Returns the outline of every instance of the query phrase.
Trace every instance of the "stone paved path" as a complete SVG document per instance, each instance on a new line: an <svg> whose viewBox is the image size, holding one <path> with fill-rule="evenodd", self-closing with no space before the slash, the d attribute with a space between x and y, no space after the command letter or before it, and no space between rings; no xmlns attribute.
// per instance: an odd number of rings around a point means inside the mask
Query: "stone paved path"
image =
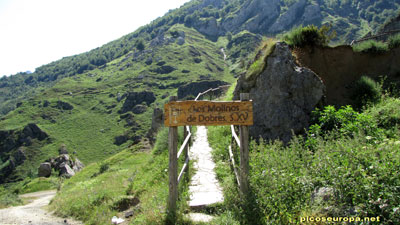
<svg viewBox="0 0 400 225"><path fill-rule="evenodd" d="M203 126L198 126L195 139L192 147L189 153L191 159L195 160L194 165L196 172L191 181L189 188L190 197L189 206L193 208L205 206L216 203L222 202L224 201L222 190L219 184L214 171L215 164L212 160L211 152L212 150L208 143L207 136L207 129Z"/></svg>

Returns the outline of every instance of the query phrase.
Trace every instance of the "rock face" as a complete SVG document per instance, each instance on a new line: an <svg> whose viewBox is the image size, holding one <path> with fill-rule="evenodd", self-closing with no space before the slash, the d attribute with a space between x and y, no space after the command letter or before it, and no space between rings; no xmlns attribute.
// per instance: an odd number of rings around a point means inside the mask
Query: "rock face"
<svg viewBox="0 0 400 225"><path fill-rule="evenodd" d="M47 162L43 163L41 163L38 169L38 176L41 177L50 177L50 176L52 172L52 170L51 163Z"/></svg>
<svg viewBox="0 0 400 225"><path fill-rule="evenodd" d="M2 162L0 165L0 184L6 182L12 181L14 172L17 166L22 165L27 159L26 152L30 150L26 147L32 145L33 141L37 143L48 140L48 134L40 129L36 124L30 123L21 129L15 130L0 130L0 158Z"/></svg>
<svg viewBox="0 0 400 225"><path fill-rule="evenodd" d="M29 137L33 139L43 140L48 137L47 133L43 132L36 124L32 123L31 123L24 127L24 128L22 132L22 137L27 138L25 137Z"/></svg>
<svg viewBox="0 0 400 225"><path fill-rule="evenodd" d="M303 11L306 4L306 0L301 0L291 6L287 12L278 18L274 24L270 27L268 31L271 33L277 33L282 31L286 28L295 23L296 20Z"/></svg>
<svg viewBox="0 0 400 225"><path fill-rule="evenodd" d="M287 44L278 42L275 47L275 49L267 59L267 67L262 73L255 77L246 78L243 74L239 79L237 86L234 93L234 98L239 99L240 93L250 93L250 97L253 101L254 125L250 127L250 135L255 138L261 137L265 140L272 140L279 139L286 143L291 139L292 133L297 134L303 133L305 129L309 126L310 112L320 103L324 96L325 90L325 86L319 77L309 69L301 67L297 65Z"/></svg>
<svg viewBox="0 0 400 225"><path fill-rule="evenodd" d="M182 99L186 97L195 97L200 93L205 91L211 88L215 88L229 83L225 83L227 82L217 80L213 81L208 80L210 81L205 81L193 82L179 87L178 90L178 99ZM214 93L217 94L219 93Z"/></svg>
<svg viewBox="0 0 400 225"><path fill-rule="evenodd" d="M149 105L155 101L156 100L155 96L153 92L145 91L141 92L131 92L126 94L126 99L123 105L121 110L118 112L121 114L125 113L129 111L132 111L135 106L144 102L148 105Z"/></svg>

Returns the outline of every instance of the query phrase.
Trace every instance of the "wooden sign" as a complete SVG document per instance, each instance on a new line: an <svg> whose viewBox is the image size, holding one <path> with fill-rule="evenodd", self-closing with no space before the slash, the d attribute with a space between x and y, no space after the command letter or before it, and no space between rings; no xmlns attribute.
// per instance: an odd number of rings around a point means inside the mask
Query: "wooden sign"
<svg viewBox="0 0 400 225"><path fill-rule="evenodd" d="M216 102L210 101L172 101L164 105L164 122L165 126L173 126L196 125L204 125L208 126L219 125L253 125L253 109L251 101Z"/></svg>

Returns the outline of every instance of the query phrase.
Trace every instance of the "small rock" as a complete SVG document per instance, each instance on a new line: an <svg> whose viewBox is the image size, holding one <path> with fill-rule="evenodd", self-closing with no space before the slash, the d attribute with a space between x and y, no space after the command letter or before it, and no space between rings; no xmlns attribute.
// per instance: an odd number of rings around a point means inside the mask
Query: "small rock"
<svg viewBox="0 0 400 225"><path fill-rule="evenodd" d="M59 149L59 154L68 154L68 152L67 148L65 144L61 144L60 148Z"/></svg>
<svg viewBox="0 0 400 225"><path fill-rule="evenodd" d="M133 213L133 211L129 211L125 213L125 218L129 218L129 217L133 216L134 211Z"/></svg>

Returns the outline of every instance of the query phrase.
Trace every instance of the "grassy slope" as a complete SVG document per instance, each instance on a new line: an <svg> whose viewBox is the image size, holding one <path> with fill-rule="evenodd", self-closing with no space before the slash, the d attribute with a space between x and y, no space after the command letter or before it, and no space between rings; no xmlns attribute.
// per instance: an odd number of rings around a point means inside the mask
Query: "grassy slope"
<svg viewBox="0 0 400 225"><path fill-rule="evenodd" d="M126 127L126 123L117 112L122 106L124 101L118 102L116 95L128 92L148 90L155 93L157 100L149 106L146 112L142 114L134 114L134 119L141 127L133 134L144 136L151 125L152 107L162 107L166 99L162 99L161 96L168 93L172 95L176 94L176 88L167 86L179 83L186 83L198 80L200 76L232 82L233 78L224 66L223 57L219 50L220 44L210 41L193 29L180 25L172 26L171 31L185 31L185 45L179 45L175 43L152 47L148 45L140 59L133 60L132 51L109 63L104 67L76 76L62 79L54 87L42 91L40 95L31 97L28 101L23 102L22 106L7 115L0 123L0 129L15 129L23 127L28 123L35 123L50 136L51 142L35 147L28 147L28 152L32 152L32 157L23 165L30 165L28 169L35 173L38 164L51 156L55 156L60 145L65 143L70 152L76 151L76 156L85 164L100 161L128 147L133 141L129 141L121 146L114 145L114 137L129 132L130 127ZM157 68L155 58L159 61L165 61L167 65L174 66L176 70L168 74L158 74L151 71ZM59 100L70 103L75 109L69 110L59 110L54 107ZM149 65L143 63L149 56L153 56L153 63ZM190 53L190 49L196 49L201 56L194 56ZM50 107L43 107L44 100L50 102ZM201 63L195 63L193 58L201 58ZM171 39L171 34L167 31L165 37ZM189 70L191 73L182 73L182 70ZM26 177L26 171L20 175ZM164 85L165 89L157 88ZM221 71L216 67L220 67Z"/></svg>

